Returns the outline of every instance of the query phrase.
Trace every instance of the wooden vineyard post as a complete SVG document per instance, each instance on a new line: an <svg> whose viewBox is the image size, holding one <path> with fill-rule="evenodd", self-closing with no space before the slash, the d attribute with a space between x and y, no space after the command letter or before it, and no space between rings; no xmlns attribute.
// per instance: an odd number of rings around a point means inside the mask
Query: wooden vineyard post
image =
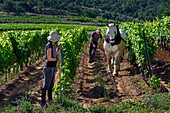
<svg viewBox="0 0 170 113"><path fill-rule="evenodd" d="M149 78L153 77L152 76L151 64L149 55L147 47L145 34L143 30L142 33L142 34L144 41L145 52L148 64L149 70L149 76L150 74Z"/></svg>

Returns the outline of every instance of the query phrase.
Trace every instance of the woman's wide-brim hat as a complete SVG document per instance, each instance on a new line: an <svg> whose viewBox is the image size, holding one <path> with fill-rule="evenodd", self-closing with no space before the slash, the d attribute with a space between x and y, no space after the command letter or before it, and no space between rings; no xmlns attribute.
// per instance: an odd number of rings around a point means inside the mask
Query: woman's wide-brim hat
<svg viewBox="0 0 170 113"><path fill-rule="evenodd" d="M47 38L48 40L52 42L56 42L60 40L60 36L58 35L56 31L51 31L48 37Z"/></svg>

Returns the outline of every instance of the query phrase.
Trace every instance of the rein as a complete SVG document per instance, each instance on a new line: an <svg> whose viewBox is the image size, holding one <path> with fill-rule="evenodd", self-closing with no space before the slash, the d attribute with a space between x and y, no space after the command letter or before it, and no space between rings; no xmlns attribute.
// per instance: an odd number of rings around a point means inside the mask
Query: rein
<svg viewBox="0 0 170 113"><path fill-rule="evenodd" d="M125 40L121 37L122 40L126 43L127 43L126 40Z"/></svg>

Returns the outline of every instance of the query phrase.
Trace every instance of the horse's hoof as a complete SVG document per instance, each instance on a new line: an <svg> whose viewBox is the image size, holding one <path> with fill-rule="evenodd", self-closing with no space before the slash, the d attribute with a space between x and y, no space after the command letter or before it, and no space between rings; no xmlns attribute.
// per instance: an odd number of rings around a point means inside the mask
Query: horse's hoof
<svg viewBox="0 0 170 113"><path fill-rule="evenodd" d="M111 74L111 71L107 71L107 74Z"/></svg>
<svg viewBox="0 0 170 113"><path fill-rule="evenodd" d="M118 73L113 73L113 77L114 76L118 77Z"/></svg>
<svg viewBox="0 0 170 113"><path fill-rule="evenodd" d="M110 74L112 72L107 72L107 74Z"/></svg>

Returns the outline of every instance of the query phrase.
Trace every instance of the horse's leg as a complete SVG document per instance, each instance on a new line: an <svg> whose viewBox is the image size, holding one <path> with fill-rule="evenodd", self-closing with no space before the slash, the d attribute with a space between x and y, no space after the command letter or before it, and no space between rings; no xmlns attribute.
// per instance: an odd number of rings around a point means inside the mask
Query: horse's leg
<svg viewBox="0 0 170 113"><path fill-rule="evenodd" d="M114 56L111 56L111 67L115 66L114 65Z"/></svg>
<svg viewBox="0 0 170 113"><path fill-rule="evenodd" d="M111 63L111 56L109 55L107 55L107 64L108 62L107 72L110 73L112 72Z"/></svg>
<svg viewBox="0 0 170 113"><path fill-rule="evenodd" d="M118 73L119 69L120 71L120 55L118 51L115 55L114 66L113 76L114 75L116 75L117 77Z"/></svg>
<svg viewBox="0 0 170 113"><path fill-rule="evenodd" d="M119 52L118 57L118 72L120 69L120 64L123 60L124 53L125 47L126 46L122 46L122 48ZM124 44L125 44L125 43L124 42Z"/></svg>

